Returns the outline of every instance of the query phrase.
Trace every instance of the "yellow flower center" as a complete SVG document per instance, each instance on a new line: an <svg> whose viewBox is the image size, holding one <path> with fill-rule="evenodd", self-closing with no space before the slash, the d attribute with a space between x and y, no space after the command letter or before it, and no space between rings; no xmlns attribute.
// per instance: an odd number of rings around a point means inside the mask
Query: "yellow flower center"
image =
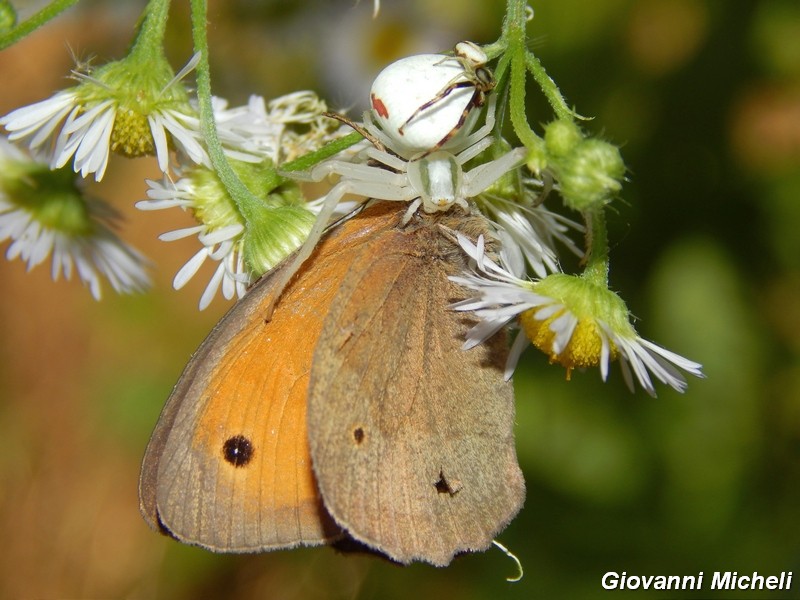
<svg viewBox="0 0 800 600"><path fill-rule="evenodd" d="M110 143L111 150L129 158L134 158L155 154L155 149L153 139L149 124L146 116L129 107L120 106L117 112L111 136Z"/></svg>
<svg viewBox="0 0 800 600"><path fill-rule="evenodd" d="M534 345L548 356L551 363L557 363L567 368L567 379L569 379L572 369L597 366L601 359L602 340L597 322L593 319L587 318L580 318L566 346L560 354L555 353L553 347L556 335L550 328L550 324L565 312L565 308L544 320L537 320L534 315L541 307L527 310L520 315L519 319L524 332ZM609 339L610 351L610 359L615 359L617 355L617 348Z"/></svg>

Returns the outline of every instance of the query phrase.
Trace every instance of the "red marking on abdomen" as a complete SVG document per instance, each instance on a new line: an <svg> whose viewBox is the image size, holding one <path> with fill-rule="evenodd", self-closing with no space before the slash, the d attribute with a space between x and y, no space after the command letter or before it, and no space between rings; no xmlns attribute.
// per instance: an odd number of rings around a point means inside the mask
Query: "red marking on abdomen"
<svg viewBox="0 0 800 600"><path fill-rule="evenodd" d="M371 94L371 102L373 108L379 116L385 119L389 117L388 111L385 105L380 98L374 95L376 94Z"/></svg>

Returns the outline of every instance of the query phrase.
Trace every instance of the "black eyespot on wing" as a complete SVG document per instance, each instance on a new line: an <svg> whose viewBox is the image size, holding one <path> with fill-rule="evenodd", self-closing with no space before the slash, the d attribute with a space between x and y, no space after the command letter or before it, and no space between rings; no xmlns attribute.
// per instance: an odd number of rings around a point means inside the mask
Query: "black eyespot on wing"
<svg viewBox="0 0 800 600"><path fill-rule="evenodd" d="M463 486L460 480L454 479L449 480L445 476L444 472L440 470L439 479L433 484L439 494L447 494L452 497L460 491Z"/></svg>
<svg viewBox="0 0 800 600"><path fill-rule="evenodd" d="M246 466L253 458L254 448L249 439L241 435L236 435L226 440L223 445L222 452L226 461L235 467L241 467Z"/></svg>
<svg viewBox="0 0 800 600"><path fill-rule="evenodd" d="M356 445L360 445L365 439L366 435L362 427L356 427L353 431L353 438L356 444Z"/></svg>

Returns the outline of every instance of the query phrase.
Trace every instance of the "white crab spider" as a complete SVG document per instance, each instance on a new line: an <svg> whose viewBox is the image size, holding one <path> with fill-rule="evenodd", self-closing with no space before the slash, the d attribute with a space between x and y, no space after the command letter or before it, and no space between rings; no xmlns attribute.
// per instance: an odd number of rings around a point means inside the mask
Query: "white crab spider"
<svg viewBox="0 0 800 600"><path fill-rule="evenodd" d="M494 125L494 109L495 101L493 97L487 112L486 124L477 131L465 137L457 147L418 153L416 157L407 160L398 155L404 150L372 123L369 114L365 114L365 129L390 151L371 146L361 153L361 160L370 159L383 166L373 166L364 162L349 162L336 159L317 164L307 177L314 182L333 174L341 176L340 182L329 192L320 215L324 213L329 202L331 211L346 193L383 200L411 202L402 222L407 223L419 206L427 213L445 211L456 205L469 212L467 200L480 194L507 172L519 166L527 154L524 148L515 149L495 160L480 165L468 171L463 171L464 164L477 156L494 142L489 135Z"/></svg>
<svg viewBox="0 0 800 600"><path fill-rule="evenodd" d="M402 221L406 224L420 206L427 213L445 211L456 205L469 212L468 200L483 192L505 174L521 165L528 151L523 147L512 150L494 160L464 171L464 164L488 148L494 141L490 134L494 126L496 97L492 97L488 105L485 125L473 133L459 137L457 144L430 152L417 153L415 157L404 159L401 154L408 154L408 149L400 146L372 123L369 114L365 112L365 129L377 142L376 146L368 147L349 161L332 159L319 163L306 174L290 174L295 178L317 182L331 175L337 175L341 178L325 197L316 220L307 239L295 255L291 268L284 270L274 288L276 293L272 298L277 299L290 279L312 252L323 233L339 201L348 194L381 200L411 202ZM376 162L378 166L367 163Z"/></svg>

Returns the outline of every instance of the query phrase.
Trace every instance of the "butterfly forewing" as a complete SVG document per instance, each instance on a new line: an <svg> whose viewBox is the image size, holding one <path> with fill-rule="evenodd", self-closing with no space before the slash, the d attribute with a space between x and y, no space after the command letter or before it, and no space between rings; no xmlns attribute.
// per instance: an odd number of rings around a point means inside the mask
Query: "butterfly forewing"
<svg viewBox="0 0 800 600"><path fill-rule="evenodd" d="M164 408L145 455L140 482L140 505L147 522L179 539L217 551L253 551L327 542L341 535L323 506L311 468L306 420L308 382L313 354L324 318L360 244L370 237L371 220L363 219L355 223L346 223L327 236L284 292L269 322L265 322L266 306L271 299L273 275L260 280L219 323L191 359ZM308 268L323 263L325 268Z"/></svg>

